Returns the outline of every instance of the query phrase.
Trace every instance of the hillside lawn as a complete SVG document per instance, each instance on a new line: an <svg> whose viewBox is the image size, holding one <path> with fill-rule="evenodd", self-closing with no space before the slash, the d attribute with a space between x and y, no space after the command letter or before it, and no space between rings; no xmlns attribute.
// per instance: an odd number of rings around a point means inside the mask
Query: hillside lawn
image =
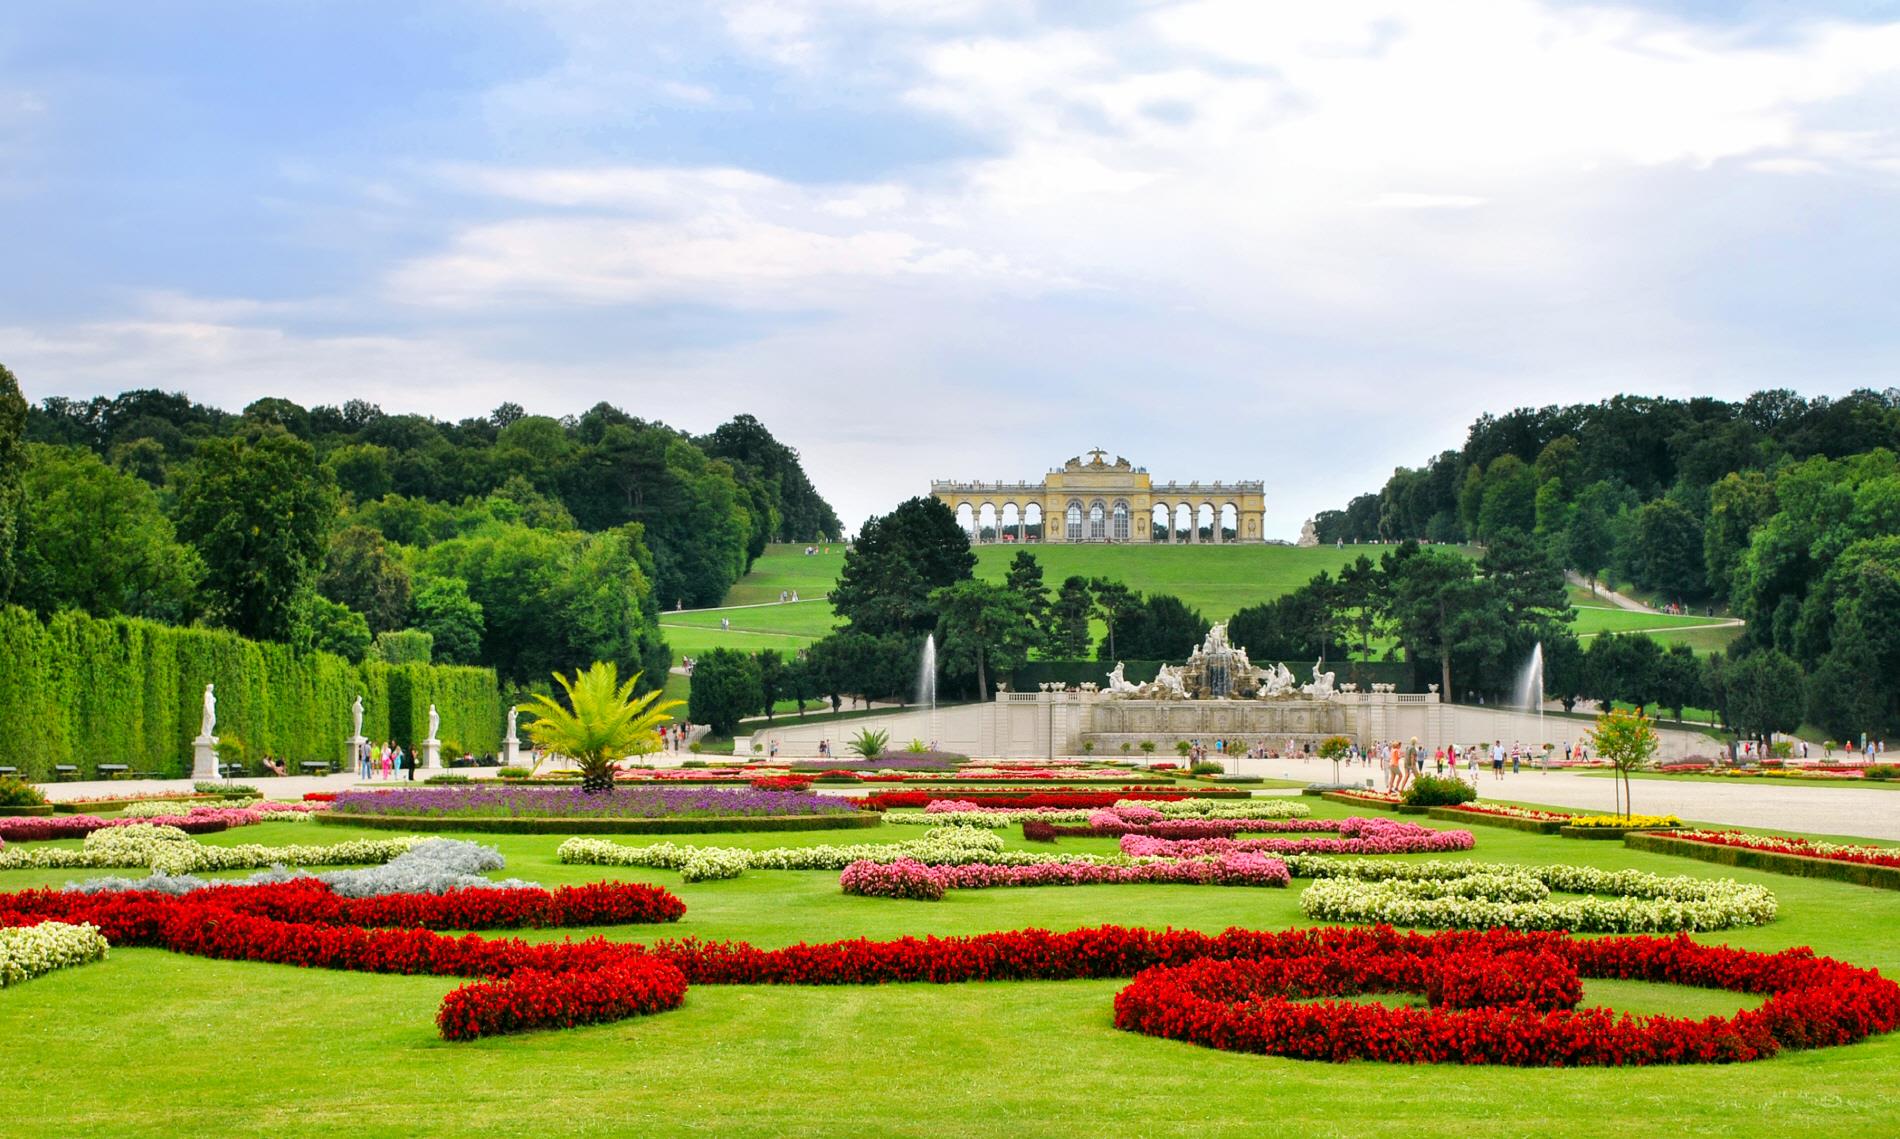
<svg viewBox="0 0 1900 1139"><path fill-rule="evenodd" d="M1300 1062L1221 1052L1114 1030L1111 1003L1124 980L856 987L693 986L681 1010L608 1025L445 1044L432 1025L439 998L462 980L308 970L127 948L103 963L65 970L0 992L0 1062L12 1071L5 1122L8 1136L224 1134L415 1136L536 1134L1009 1136L1013 1139L1077 1134L1447 1136L1654 1133L1813 1136L1890 1136L1900 1084L1900 1035L1738 1066L1557 1070ZM938 904L843 896L835 872L748 872L739 879L686 885L669 870L561 866L553 855L563 836L468 836L504 851L510 875L552 885L610 879L649 881L677 892L689 909L678 925L522 932L525 939L741 938L762 946L837 939L1123 924L1208 930L1301 926L1299 879L1290 890L1173 886L1099 886L954 892ZM1623 846L1478 827L1476 858L1504 863L1571 863L1760 882L1779 896L1782 917L1768 926L1700 935L1701 940L1769 951L1797 945L1891 974L1900 969L1900 893L1633 852ZM1640 983L1587 982L1584 1000L1633 1013L1725 1014L1757 1002L1743 995ZM384 833L272 823L206 837L208 842L332 842ZM835 834L677 836L675 841L751 847L835 841ZM62 884L76 872L0 871L0 890ZM916 828L891 827L851 834L851 841L911 838ZM1062 851L1108 851L1112 840L1063 840ZM1352 814L1346 807L1311 800L1318 817Z"/></svg>
<svg viewBox="0 0 1900 1139"><path fill-rule="evenodd" d="M1044 580L1052 594L1068 576L1104 577L1121 581L1141 592L1176 594L1211 620L1227 620L1237 611L1292 591L1322 571L1334 573L1363 553L1376 560L1392 547L1379 545L1305 548L1265 545L1150 546L1032 545L989 544L976 547L979 577L1000 582L1019 548L1031 551L1043 568ZM660 613L663 633L676 656L697 656L716 646L755 652L769 647L793 653L836 627L837 619L823 599L841 571L844 546L832 545L828 553L806 556L802 545L772 545L729 593L722 608ZM1608 632L1648 631L1666 641L1681 639L1703 654L1726 646L1740 633L1740 626L1709 628L1717 618L1647 614L1612 607L1572 588L1580 637ZM779 603L779 593L797 590L800 601ZM1093 633L1098 639L1106 630L1096 621ZM731 622L729 631L718 628L722 618Z"/></svg>

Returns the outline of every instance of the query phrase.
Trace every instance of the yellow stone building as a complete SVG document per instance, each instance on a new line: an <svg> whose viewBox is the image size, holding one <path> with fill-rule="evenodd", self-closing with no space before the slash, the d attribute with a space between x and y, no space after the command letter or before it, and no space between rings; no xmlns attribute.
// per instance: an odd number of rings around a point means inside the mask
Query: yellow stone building
<svg viewBox="0 0 1900 1139"><path fill-rule="evenodd" d="M1111 463L1099 448L1049 471L1040 483L932 481L931 494L956 512L960 523L976 542L1135 543L1263 542L1264 482L1154 483L1146 468L1135 467L1118 455Z"/></svg>

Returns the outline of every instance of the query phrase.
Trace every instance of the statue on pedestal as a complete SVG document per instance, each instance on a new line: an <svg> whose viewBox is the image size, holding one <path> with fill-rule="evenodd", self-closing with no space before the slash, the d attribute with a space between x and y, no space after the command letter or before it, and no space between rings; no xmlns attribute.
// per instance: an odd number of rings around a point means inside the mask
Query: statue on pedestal
<svg viewBox="0 0 1900 1139"><path fill-rule="evenodd" d="M518 740L518 706L511 706L508 712L507 723L507 738L510 742Z"/></svg>
<svg viewBox="0 0 1900 1139"><path fill-rule="evenodd" d="M1118 661L1117 666L1107 675L1108 683L1106 691L1112 694L1131 694L1135 692L1137 686L1125 680L1125 663Z"/></svg>
<svg viewBox="0 0 1900 1139"><path fill-rule="evenodd" d="M1297 542L1297 547L1308 548L1318 547L1319 543L1314 520L1310 517L1304 523Z"/></svg>
<svg viewBox="0 0 1900 1139"><path fill-rule="evenodd" d="M427 739L432 740L439 739L440 716L435 705L431 703L429 707L428 720L429 725Z"/></svg>
<svg viewBox="0 0 1900 1139"><path fill-rule="evenodd" d="M362 695L358 694L355 698L352 705L353 729L352 734L354 738L362 738L363 734L362 728L364 711Z"/></svg>
<svg viewBox="0 0 1900 1139"><path fill-rule="evenodd" d="M207 683L204 690L203 699L200 738L212 739L216 721L216 701L213 683Z"/></svg>

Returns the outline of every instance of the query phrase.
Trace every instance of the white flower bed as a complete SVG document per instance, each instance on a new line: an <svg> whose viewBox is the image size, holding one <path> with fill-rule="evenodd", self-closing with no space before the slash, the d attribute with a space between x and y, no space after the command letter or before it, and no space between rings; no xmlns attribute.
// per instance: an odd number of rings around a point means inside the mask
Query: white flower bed
<svg viewBox="0 0 1900 1139"><path fill-rule="evenodd" d="M92 925L48 922L32 926L0 929L0 988L18 984L61 968L71 967L105 959L110 951L105 937Z"/></svg>
<svg viewBox="0 0 1900 1139"><path fill-rule="evenodd" d="M1468 860L1422 863L1392 863L1345 861L1294 855L1285 858L1294 874L1319 879L1301 895L1302 910L1314 920L1382 923L1403 926L1635 933L1712 930L1771 922L1778 909L1774 895L1765 888L1725 879L1660 876L1633 870L1611 871L1579 866L1505 866ZM1587 896L1555 900L1547 895L1550 890Z"/></svg>
<svg viewBox="0 0 1900 1139"><path fill-rule="evenodd" d="M176 827L135 825L98 830L87 836L81 849L30 847L24 844L0 850L0 869L87 869L139 867L174 875L213 870L265 868L274 865L367 865L387 862L427 839L419 836L348 841L331 845L268 846L256 844L213 846L200 844Z"/></svg>

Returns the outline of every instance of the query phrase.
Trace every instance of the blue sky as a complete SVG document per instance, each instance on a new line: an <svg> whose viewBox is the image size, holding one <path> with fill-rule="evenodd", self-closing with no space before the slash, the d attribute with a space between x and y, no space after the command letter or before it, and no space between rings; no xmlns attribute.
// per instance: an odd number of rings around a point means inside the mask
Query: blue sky
<svg viewBox="0 0 1900 1139"><path fill-rule="evenodd" d="M750 410L796 447L849 525L942 477L1027 478L1097 443L1170 479L1267 478L1274 534L1451 445L1478 412L1631 392L1738 395L1769 385L1819 394L1900 383L1900 4L1629 6L1498 0L1277 5L1254 0L1068 5L978 0L427 4L282 2L10 5L0 17L0 351L33 398L159 386L235 409L266 393L318 404L356 397L454 419L511 399L552 414L607 401L697 431Z"/></svg>

